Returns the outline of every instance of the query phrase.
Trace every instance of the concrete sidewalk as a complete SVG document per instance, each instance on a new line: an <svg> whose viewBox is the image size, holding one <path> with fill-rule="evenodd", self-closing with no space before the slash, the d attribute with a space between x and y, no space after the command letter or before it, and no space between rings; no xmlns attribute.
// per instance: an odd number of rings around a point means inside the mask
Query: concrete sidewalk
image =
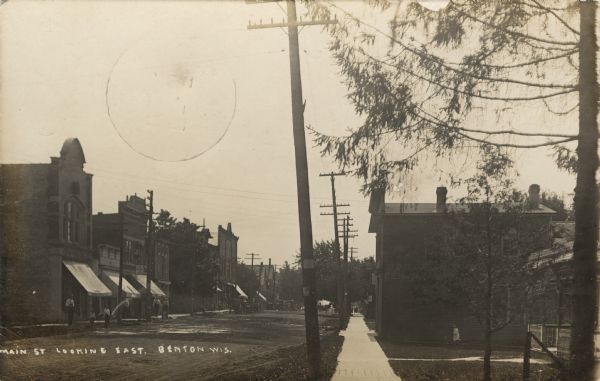
<svg viewBox="0 0 600 381"><path fill-rule="evenodd" d="M340 355L338 357L338 364L334 375L331 381L347 381L358 380L381 381L397 381L402 380L394 372L388 362L387 357L374 337L374 332L369 330L362 315L351 316L347 329L339 334L345 337Z"/></svg>

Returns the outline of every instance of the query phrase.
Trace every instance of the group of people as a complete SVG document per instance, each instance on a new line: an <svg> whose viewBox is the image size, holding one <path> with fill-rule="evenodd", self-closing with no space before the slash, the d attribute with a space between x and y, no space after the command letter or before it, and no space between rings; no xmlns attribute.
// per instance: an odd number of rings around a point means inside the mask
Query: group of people
<svg viewBox="0 0 600 381"><path fill-rule="evenodd" d="M65 304L65 308L67 316L67 323L70 327L73 323L75 308L75 302L72 295L66 299ZM104 324L105 328L109 328L112 313L110 305L106 305L103 311L104 320ZM90 325L93 327L95 323L96 315L92 310L89 319Z"/></svg>
<svg viewBox="0 0 600 381"><path fill-rule="evenodd" d="M168 318L168 300L163 301L162 303L160 299L156 298L153 303L154 315L162 316L163 320ZM75 308L75 301L72 294L66 300L64 305L67 317L67 323L70 327L73 323ZM104 323L105 329L109 327L112 314L112 309L109 303L104 309L101 314L104 318ZM90 324L93 328L97 316L92 310L89 319Z"/></svg>

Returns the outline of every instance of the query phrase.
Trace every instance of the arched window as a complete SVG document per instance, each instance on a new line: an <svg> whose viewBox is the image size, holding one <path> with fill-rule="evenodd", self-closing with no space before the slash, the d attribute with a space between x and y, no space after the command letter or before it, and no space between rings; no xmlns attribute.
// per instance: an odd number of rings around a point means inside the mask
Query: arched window
<svg viewBox="0 0 600 381"><path fill-rule="evenodd" d="M72 242L77 243L81 242L82 220L82 208L76 203L72 201L67 201L64 208L63 215L63 239L68 242Z"/></svg>

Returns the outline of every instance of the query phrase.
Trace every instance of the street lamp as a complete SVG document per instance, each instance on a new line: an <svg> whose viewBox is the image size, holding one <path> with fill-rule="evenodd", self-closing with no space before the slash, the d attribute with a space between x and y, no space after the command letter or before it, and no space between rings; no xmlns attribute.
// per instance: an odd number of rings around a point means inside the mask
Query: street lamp
<svg viewBox="0 0 600 381"><path fill-rule="evenodd" d="M417 2L422 6L430 10L434 11L438 11L444 8L448 5L449 1L450 0L418 0Z"/></svg>

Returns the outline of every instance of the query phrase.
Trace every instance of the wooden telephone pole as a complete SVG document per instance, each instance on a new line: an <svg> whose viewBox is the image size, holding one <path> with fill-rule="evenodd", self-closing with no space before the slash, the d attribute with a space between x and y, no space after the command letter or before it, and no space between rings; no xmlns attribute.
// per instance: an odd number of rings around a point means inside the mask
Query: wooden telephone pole
<svg viewBox="0 0 600 381"><path fill-rule="evenodd" d="M254 271L253 269L254 263L254 259L260 259L259 254L253 253L250 253L246 254L246 256L251 258L251 270Z"/></svg>
<svg viewBox="0 0 600 381"><path fill-rule="evenodd" d="M124 236L125 232L124 209L119 206L120 230L120 244L119 267L119 276L117 298L117 303L116 307L120 305L122 297L123 271L123 263L125 248L125 238ZM121 320L121 314L120 310L117 316L117 320L120 324Z"/></svg>
<svg viewBox="0 0 600 381"><path fill-rule="evenodd" d="M310 203L310 197L304 121L304 102L302 93L298 31L298 26L332 24L336 21L330 20L298 21L296 15L296 6L294 0L287 0L287 22L279 24L271 24L249 25L247 29L256 29L280 27L287 27L288 31L290 62L293 129L295 152L298 202L303 289L307 351L309 366L309 378L315 380L321 377L321 363L319 329L316 298L316 284L313 254L313 242ZM252 1L246 0L247 4ZM256 0L256 3L263 2Z"/></svg>
<svg viewBox="0 0 600 381"><path fill-rule="evenodd" d="M348 292L348 286L349 282L348 275L349 275L348 266L349 239L357 237L357 230L350 230L351 222L352 218L347 215L343 222L343 233L342 231L343 244L343 302L341 310L344 316L345 317L349 316L350 308L350 302Z"/></svg>
<svg viewBox="0 0 600 381"><path fill-rule="evenodd" d="M343 300L343 282L339 235L339 227L338 216L341 214L346 214L349 212L338 212L338 207L350 206L350 204L337 204L335 185L335 176L344 176L346 173L336 173L332 172L328 174L320 174L320 177L329 176L331 180L332 198L332 205L322 205L321 207L333 207L333 213L321 213L321 215L333 215L334 219L334 248L336 257L337 269L337 279L336 286L337 290L336 295L336 300L335 304L337 308L340 322L340 327L342 326L343 316L342 310Z"/></svg>
<svg viewBox="0 0 600 381"><path fill-rule="evenodd" d="M154 273L153 269L154 263L154 241L153 237L154 233L154 224L153 201L153 190L148 190L149 209L148 216L148 233L146 245L146 263L147 267L146 276L146 306L145 310L147 323L151 321L152 307L151 278L152 279Z"/></svg>

